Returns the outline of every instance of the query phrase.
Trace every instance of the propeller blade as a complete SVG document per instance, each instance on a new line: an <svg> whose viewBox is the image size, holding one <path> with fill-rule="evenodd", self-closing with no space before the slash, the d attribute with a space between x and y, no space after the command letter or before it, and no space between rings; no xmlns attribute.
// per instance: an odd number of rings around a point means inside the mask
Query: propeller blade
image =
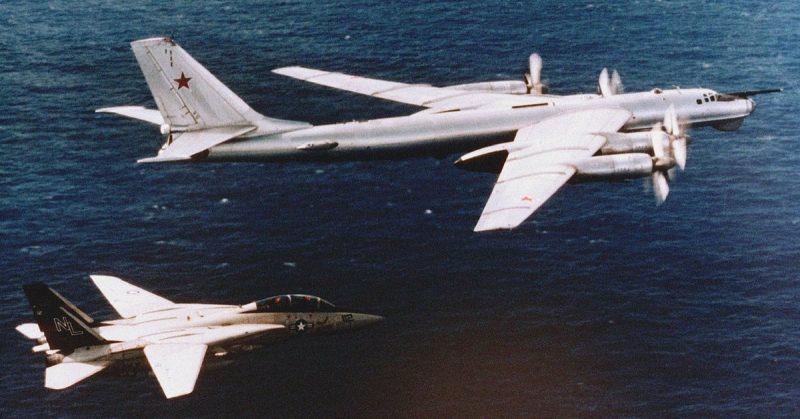
<svg viewBox="0 0 800 419"><path fill-rule="evenodd" d="M674 140L673 140L671 144L673 156L677 165L681 170L685 170L686 163L687 157L687 141L685 137L680 137Z"/></svg>
<svg viewBox="0 0 800 419"><path fill-rule="evenodd" d="M611 89L613 94L620 94L624 92L624 86L622 82L621 77L617 70L613 70L611 76L611 82L610 80Z"/></svg>
<svg viewBox="0 0 800 419"><path fill-rule="evenodd" d="M600 94L604 97L608 97L614 95L611 88L608 70L605 68L601 71L598 82L598 87Z"/></svg>
<svg viewBox="0 0 800 419"><path fill-rule="evenodd" d="M654 156L657 159L662 159L666 154L665 149L664 139L666 135L662 130L662 126L661 123L658 123L651 128L650 134Z"/></svg>
<svg viewBox="0 0 800 419"><path fill-rule="evenodd" d="M669 182L673 182L677 179L678 173L677 166L673 166L673 167L667 170L667 179Z"/></svg>
<svg viewBox="0 0 800 419"><path fill-rule="evenodd" d="M529 69L531 77L531 84L534 86L541 83L542 58L536 53L532 53L529 58Z"/></svg>
<svg viewBox="0 0 800 419"><path fill-rule="evenodd" d="M666 199L669 193L669 186L666 177L664 173L660 171L655 171L652 175L653 189L655 196L657 204L658 205L662 204Z"/></svg>
<svg viewBox="0 0 800 419"><path fill-rule="evenodd" d="M665 115L664 120L664 125L670 135L677 137L681 137L681 130L680 125L678 121L677 116L674 105L670 105Z"/></svg>

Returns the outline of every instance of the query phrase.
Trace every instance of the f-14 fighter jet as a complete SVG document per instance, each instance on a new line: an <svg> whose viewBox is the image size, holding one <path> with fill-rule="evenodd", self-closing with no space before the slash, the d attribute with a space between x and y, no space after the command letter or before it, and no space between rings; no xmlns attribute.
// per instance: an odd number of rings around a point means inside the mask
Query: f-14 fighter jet
<svg viewBox="0 0 800 419"><path fill-rule="evenodd" d="M340 309L318 297L307 295L281 295L241 305L178 304L137 287L113 276L91 275L92 280L120 315L120 319L97 322L44 283L25 286L24 290L32 308L36 322L19 325L16 329L27 337L38 342L33 351L46 353L45 388L64 389L106 369L126 372L146 368L148 363L168 399L192 393L205 358L220 358L231 352L250 350L261 341L270 337L278 338L290 335L344 331L371 325L381 321L383 317Z"/></svg>
<svg viewBox="0 0 800 419"><path fill-rule="evenodd" d="M721 93L705 88L656 89L625 94L618 72L601 71L597 93L560 96L549 94L541 78L542 59L534 53L524 81L496 81L439 87L379 80L294 66L275 69L275 73L326 86L426 108L408 116L317 126L304 122L275 119L258 114L170 38L152 38L132 42L132 48L159 110L133 106L112 107L97 110L143 120L158 125L167 141L155 157L138 160L143 163L245 161L327 161L355 159L392 159L419 156L438 156L467 151L455 164L460 168L499 173L499 177L474 231L516 228L568 181L602 180L652 176L657 202L663 202L669 191L666 173L675 166L683 168L686 161L686 126L712 126L723 131L736 130L755 108L751 95L779 91L775 89Z"/></svg>

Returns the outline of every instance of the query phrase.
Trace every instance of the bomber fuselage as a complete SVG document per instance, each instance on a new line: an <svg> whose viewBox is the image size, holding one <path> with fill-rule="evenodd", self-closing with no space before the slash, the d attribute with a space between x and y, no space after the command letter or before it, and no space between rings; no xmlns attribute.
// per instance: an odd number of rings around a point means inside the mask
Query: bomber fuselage
<svg viewBox="0 0 800 419"><path fill-rule="evenodd" d="M755 108L755 103L750 99L721 95L710 89L695 88L662 90L622 94L607 97L591 94L564 96L530 96L530 101L511 104L498 103L483 108L437 112L424 111L408 116L317 126L283 133L263 136L257 133L218 145L197 156L195 161L314 161L388 159L422 156L445 156L455 152L467 151L488 145L512 140L517 130L554 115L572 111L600 108L620 108L630 111L632 116L622 128L623 132L647 130L662 120L670 105L674 106L680 123L690 126L713 126L723 130L736 129Z"/></svg>

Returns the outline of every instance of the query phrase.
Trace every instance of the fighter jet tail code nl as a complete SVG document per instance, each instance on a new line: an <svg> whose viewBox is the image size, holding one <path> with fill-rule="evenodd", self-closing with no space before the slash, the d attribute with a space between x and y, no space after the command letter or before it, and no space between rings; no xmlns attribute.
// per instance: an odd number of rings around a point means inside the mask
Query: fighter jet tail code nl
<svg viewBox="0 0 800 419"><path fill-rule="evenodd" d="M234 352L253 349L262 338L279 337L295 334L334 332L372 325L382 320L381 316L359 313L337 308L321 298L308 295L281 295L241 305L177 304L110 275L92 275L91 278L122 318L97 322L45 284L34 284L23 287L37 322L18 325L17 330L28 338L37 341L32 351L46 354L45 387L52 389L64 389L107 369L128 372L149 367L156 377L166 397L171 398L191 393L206 358L219 358Z"/></svg>
<svg viewBox="0 0 800 419"><path fill-rule="evenodd" d="M412 115L357 122L315 126L308 123L264 117L252 109L170 38L150 38L130 43L159 110L130 106L97 109L158 124L166 141L157 156L138 160L143 163L250 161L321 161L386 159L466 153L455 162L457 167L499 173L497 182L474 231L510 229L519 225L568 182L652 176L657 202L663 202L669 192L668 176L673 167L685 168L687 128L709 126L725 131L736 130L755 108L752 95L781 91L774 89L720 93L704 88L674 88L625 93L619 72L602 69L596 94L551 95L541 76L542 60L536 53L531 56L524 80L502 80L440 87L393 82L295 66L274 69L275 73L325 86L426 108Z"/></svg>

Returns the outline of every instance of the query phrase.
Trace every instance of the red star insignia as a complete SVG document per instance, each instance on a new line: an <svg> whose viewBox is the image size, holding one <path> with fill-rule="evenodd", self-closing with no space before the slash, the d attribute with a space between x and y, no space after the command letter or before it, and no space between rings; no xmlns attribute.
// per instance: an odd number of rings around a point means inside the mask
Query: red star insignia
<svg viewBox="0 0 800 419"><path fill-rule="evenodd" d="M530 198L530 197L526 195L521 198L521 201L525 201L532 202L532 198Z"/></svg>
<svg viewBox="0 0 800 419"><path fill-rule="evenodd" d="M180 78L176 79L174 79L178 84L178 89L182 88L184 87L188 89L189 87L189 81L193 78L189 78L184 75L183 71Z"/></svg>

